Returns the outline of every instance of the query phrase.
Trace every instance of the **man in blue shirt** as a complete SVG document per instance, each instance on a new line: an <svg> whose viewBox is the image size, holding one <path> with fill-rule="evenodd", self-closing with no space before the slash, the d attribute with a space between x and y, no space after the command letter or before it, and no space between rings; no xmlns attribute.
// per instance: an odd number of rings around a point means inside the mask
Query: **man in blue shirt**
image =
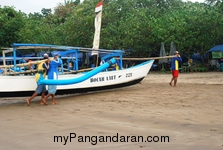
<svg viewBox="0 0 223 150"><path fill-rule="evenodd" d="M171 66L172 74L172 78L169 84L172 86L172 81L174 81L174 85L175 87L177 83L177 79L179 74L179 62L182 62L182 57L181 59L180 54L177 50L174 54L176 56L172 58Z"/></svg>
<svg viewBox="0 0 223 150"><path fill-rule="evenodd" d="M58 78L58 73L59 75L58 69L58 65L59 67L62 63L62 60L60 59L58 54L57 53L54 57L54 59L50 61L47 75L48 77L48 79L52 79L57 80ZM44 99L43 100L44 104L47 104L46 101L51 95L52 99L52 104L54 105L58 103L55 100L55 94L57 90L57 86L53 85L48 85L48 93Z"/></svg>

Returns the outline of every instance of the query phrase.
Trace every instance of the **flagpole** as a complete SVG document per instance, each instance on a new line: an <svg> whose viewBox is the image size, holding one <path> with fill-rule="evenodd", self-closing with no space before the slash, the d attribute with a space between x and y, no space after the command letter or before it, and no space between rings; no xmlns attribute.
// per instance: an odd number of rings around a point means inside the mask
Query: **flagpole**
<svg viewBox="0 0 223 150"><path fill-rule="evenodd" d="M93 44L93 49L98 50L99 49L100 37L101 24L102 16L102 11L103 1L104 0L100 1L97 5L95 9L95 11L97 14L95 18L95 32ZM92 50L92 55L97 55L96 58L96 62L95 67L99 66L98 65L99 54L98 51L97 52L93 51Z"/></svg>
<svg viewBox="0 0 223 150"><path fill-rule="evenodd" d="M96 66L97 68L98 65L99 53L97 53ZM101 19L102 21L102 16L103 8L101 11ZM103 2L105 0L102 0L102 4ZM100 30L101 30L101 29L100 28ZM99 36L100 36L100 35L99 34ZM99 42L100 42L100 41L99 40ZM98 46L98 48L99 48L99 47Z"/></svg>

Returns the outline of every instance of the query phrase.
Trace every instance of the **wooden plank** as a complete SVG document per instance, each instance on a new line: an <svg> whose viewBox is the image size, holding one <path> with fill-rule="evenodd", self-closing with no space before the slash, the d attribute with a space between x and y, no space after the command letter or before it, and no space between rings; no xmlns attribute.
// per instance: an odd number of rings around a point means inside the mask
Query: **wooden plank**
<svg viewBox="0 0 223 150"><path fill-rule="evenodd" d="M18 67L22 67L32 65L38 64L44 62L48 61L47 60L46 58L45 60L35 61L27 63L17 64L15 65ZM12 68L15 66L13 65L1 65L0 68Z"/></svg>
<svg viewBox="0 0 223 150"><path fill-rule="evenodd" d="M34 70L29 70L22 72L8 72L7 75L13 75L26 74L37 73L38 70L36 69ZM76 71L72 70L69 72L65 72L62 74L69 74L82 72L87 71L93 70L95 68L88 68L84 69L81 69ZM68 70L66 69L64 68L64 70Z"/></svg>

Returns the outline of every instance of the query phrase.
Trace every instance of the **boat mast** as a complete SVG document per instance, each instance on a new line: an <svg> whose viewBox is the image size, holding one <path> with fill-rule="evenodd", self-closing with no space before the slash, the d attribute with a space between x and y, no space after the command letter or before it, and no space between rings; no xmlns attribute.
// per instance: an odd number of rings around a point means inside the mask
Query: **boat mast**
<svg viewBox="0 0 223 150"><path fill-rule="evenodd" d="M94 51L94 50L98 50L99 49L100 37L101 24L102 16L102 9L103 1L104 0L100 1L97 5L95 9L95 11L97 14L95 18L95 31L93 44L93 48L92 55L97 55L96 63L95 67L96 66L97 68L99 55L98 51Z"/></svg>

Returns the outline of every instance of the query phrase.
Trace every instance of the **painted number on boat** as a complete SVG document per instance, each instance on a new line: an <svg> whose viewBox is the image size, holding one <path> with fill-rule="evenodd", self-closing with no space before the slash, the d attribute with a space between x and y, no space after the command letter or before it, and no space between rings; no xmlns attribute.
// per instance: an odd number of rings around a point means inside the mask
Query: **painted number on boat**
<svg viewBox="0 0 223 150"><path fill-rule="evenodd" d="M126 79L128 77L132 77L132 73L126 73Z"/></svg>

